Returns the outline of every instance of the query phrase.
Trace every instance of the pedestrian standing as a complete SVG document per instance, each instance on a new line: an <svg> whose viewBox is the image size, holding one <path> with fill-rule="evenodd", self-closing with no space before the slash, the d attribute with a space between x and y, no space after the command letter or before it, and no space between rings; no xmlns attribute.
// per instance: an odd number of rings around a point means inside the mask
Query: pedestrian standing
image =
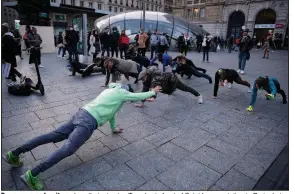
<svg viewBox="0 0 295 194"><path fill-rule="evenodd" d="M78 31L77 33L71 25L70 28L68 35L67 33L67 35L66 39L68 48L69 56L69 60L72 61L72 57L73 55L75 56L75 60L78 60L78 56L77 45L79 41L79 36Z"/></svg>
<svg viewBox="0 0 295 194"><path fill-rule="evenodd" d="M155 29L153 34L151 35L150 40L151 50L151 54L150 59L153 59L154 55L154 53L157 54L159 49L158 46L159 48L159 40L160 42L159 37L157 33L157 30Z"/></svg>
<svg viewBox="0 0 295 194"><path fill-rule="evenodd" d="M64 47L63 41L63 37L62 33L64 32L59 32L57 45L58 49L58 57L63 57L61 55L61 51L62 51Z"/></svg>
<svg viewBox="0 0 295 194"><path fill-rule="evenodd" d="M106 31L105 31L101 33L100 36L101 44L102 48L102 52L101 56L103 57L106 51L107 54L107 57L111 56L109 55L110 53L109 54L110 40L110 36L108 32Z"/></svg>
<svg viewBox="0 0 295 194"><path fill-rule="evenodd" d="M113 29L111 30L113 30L110 36L110 42L111 52L111 56L114 57L114 53L115 53L117 58L118 58L118 53L119 43L120 35L118 31L117 27L113 27Z"/></svg>
<svg viewBox="0 0 295 194"><path fill-rule="evenodd" d="M166 49L167 50L168 47L169 49L169 44L167 38L165 37L165 33L162 35L160 35L160 44L159 48L160 46L159 53L163 53L161 54L165 53Z"/></svg>
<svg viewBox="0 0 295 194"><path fill-rule="evenodd" d="M122 30L121 35L119 40L120 54L120 58L123 59L123 54L124 52L124 57L126 60L126 54L128 50L130 41L129 37L125 34L125 30Z"/></svg>
<svg viewBox="0 0 295 194"><path fill-rule="evenodd" d="M267 41L266 39L263 46L264 52L264 56L261 58L265 58L268 59L269 57L270 45L270 41L268 37Z"/></svg>
<svg viewBox="0 0 295 194"><path fill-rule="evenodd" d="M63 48L63 52L62 57L64 58L67 51L68 51L68 47L66 39L66 34L70 32L67 30L67 31L62 33L63 43L64 47Z"/></svg>
<svg viewBox="0 0 295 194"><path fill-rule="evenodd" d="M144 32L143 28L138 36L138 53L142 55L143 56L145 56L146 50L146 41L148 37L148 35Z"/></svg>
<svg viewBox="0 0 295 194"><path fill-rule="evenodd" d="M203 49L203 62L205 62L205 55L206 57L206 62L209 63L209 54L210 46L211 42L213 42L209 36L209 33L207 33L204 38L203 41L202 45Z"/></svg>
<svg viewBox="0 0 295 194"><path fill-rule="evenodd" d="M16 55L20 56L21 60L22 58L23 60L21 47L22 35L21 37L20 33L18 29L16 29L13 34L14 34L14 36L16 43L17 46L16 51Z"/></svg>
<svg viewBox="0 0 295 194"><path fill-rule="evenodd" d="M245 29L243 32L243 36L240 39L238 44L239 50L239 68L237 72L243 74L244 74L245 67L246 65L246 61L250 59L250 52L249 52L252 48L253 47L253 43L251 37L248 35L249 29Z"/></svg>

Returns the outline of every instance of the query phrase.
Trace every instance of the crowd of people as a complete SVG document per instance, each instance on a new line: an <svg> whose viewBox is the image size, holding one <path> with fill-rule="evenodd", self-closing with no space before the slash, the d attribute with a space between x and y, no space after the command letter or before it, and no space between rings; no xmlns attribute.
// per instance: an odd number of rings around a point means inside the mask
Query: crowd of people
<svg viewBox="0 0 295 194"><path fill-rule="evenodd" d="M155 29L153 33L141 31L135 36L135 45L130 46L130 39L122 29L121 34L115 26L111 32L105 31L100 33L93 29L88 35L88 55L93 55L93 62L89 65L78 62L78 52L77 45L79 41L79 34L71 27L65 32L60 32L57 43L59 57L65 57L65 52L69 53L68 58L73 72L78 72L85 76L94 72L94 67L100 68L98 71L106 75L105 90L98 95L95 99L84 106L67 122L53 131L32 139L18 148L8 152L5 158L6 162L15 167L20 167L22 163L19 156L41 145L66 140L65 144L38 165L21 176L22 180L33 190L44 190L44 184L38 175L52 167L65 158L75 153L91 136L97 127L109 122L112 133L117 134L124 131L116 125L116 114L126 101L142 101L135 107L142 108L146 101L155 101L159 92L170 95L178 89L184 92L190 93L196 97L199 104L203 104L203 98L201 93L181 81L178 76L185 76L189 79L193 76L208 80L209 84L213 84L211 76L207 74L207 70L196 66L186 55L191 45L189 34L182 34L178 39L178 44L180 55L174 58L168 54L169 40L166 34L159 35ZM216 70L213 90L213 99L217 99L219 87L228 86L231 90L233 82L247 87L252 96L247 112L253 112L258 90L264 90L268 93L265 96L267 100L274 100L278 92L283 97L282 103L287 104L287 97L278 80L274 77L258 77L252 85L242 78L246 65L246 61L250 59L250 51L255 45L248 33L249 29L245 29L242 35L236 42L239 53L238 70L220 68ZM22 83L25 76L16 70L16 55L21 55L20 44L21 37L18 32L11 33L8 24L2 24L2 63L6 62L12 64L11 78L14 82L17 75ZM30 53L30 63L37 63L40 67L41 63L40 50L42 39L35 28L27 27L23 38L28 49ZM209 62L209 52L213 45L218 48L223 47L224 40L217 38L212 38L208 33L203 37L197 37L197 49L203 50L203 61ZM118 83L122 74L129 82L129 77L133 77L136 85L141 80L143 85L142 92L135 93L130 84L126 85ZM269 58L269 52L271 35L268 36L263 45L264 51L264 57ZM229 37L227 43L230 53L234 45L233 37ZM148 48L152 52L150 57L145 56ZM112 83L109 83L112 75Z"/></svg>

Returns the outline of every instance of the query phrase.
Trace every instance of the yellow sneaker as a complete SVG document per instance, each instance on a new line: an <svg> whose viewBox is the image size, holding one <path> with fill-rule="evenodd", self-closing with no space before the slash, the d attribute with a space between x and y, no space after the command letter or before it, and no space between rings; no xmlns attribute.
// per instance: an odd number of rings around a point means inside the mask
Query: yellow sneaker
<svg viewBox="0 0 295 194"><path fill-rule="evenodd" d="M253 106L249 106L246 110L249 112L253 112Z"/></svg>

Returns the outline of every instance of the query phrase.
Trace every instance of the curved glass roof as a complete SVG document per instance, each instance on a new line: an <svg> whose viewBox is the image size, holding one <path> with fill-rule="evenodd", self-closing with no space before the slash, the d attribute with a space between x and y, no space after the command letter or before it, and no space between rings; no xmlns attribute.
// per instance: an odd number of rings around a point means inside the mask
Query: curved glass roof
<svg viewBox="0 0 295 194"><path fill-rule="evenodd" d="M151 21L156 22L157 27L156 28L158 27L158 23L166 23L166 25L177 26L178 26L187 30L187 32L189 31L197 35L202 35L206 33L206 31L198 25L187 21L185 19L171 15L171 14L160 12L146 11L145 22ZM125 12L107 15L97 19L95 22L95 26L101 31L111 26L116 23L120 22L124 22L124 25L126 25L126 21L135 20L140 20L138 23L138 30L140 30L140 25L142 22L143 15L143 11L128 11L130 12ZM145 28L147 30L155 30L153 29L147 29L147 24Z"/></svg>

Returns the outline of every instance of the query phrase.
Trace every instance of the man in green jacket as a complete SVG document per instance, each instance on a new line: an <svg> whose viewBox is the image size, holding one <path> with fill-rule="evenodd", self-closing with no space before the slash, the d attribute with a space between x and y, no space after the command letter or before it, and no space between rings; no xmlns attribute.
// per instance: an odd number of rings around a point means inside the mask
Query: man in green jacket
<svg viewBox="0 0 295 194"><path fill-rule="evenodd" d="M9 151L6 157L7 162L14 167L18 167L22 165L19 156L20 154L28 152L41 145L53 142L54 143L66 140L63 146L52 154L44 161L31 170L29 170L20 178L33 190L44 190L44 183L37 177L40 173L45 171L53 166L65 158L75 153L91 136L94 131L98 126L102 126L109 121L113 133L121 133L122 129L116 127L115 115L120 109L126 101L137 101L147 99L155 95L161 91L161 87L157 86L148 92L138 93L132 93L133 91L131 87L126 85L121 84L111 83L108 88L101 93L92 101L79 110L71 119L71 120L61 126L54 131L48 133L35 138L27 142L20 147L12 151Z"/></svg>

